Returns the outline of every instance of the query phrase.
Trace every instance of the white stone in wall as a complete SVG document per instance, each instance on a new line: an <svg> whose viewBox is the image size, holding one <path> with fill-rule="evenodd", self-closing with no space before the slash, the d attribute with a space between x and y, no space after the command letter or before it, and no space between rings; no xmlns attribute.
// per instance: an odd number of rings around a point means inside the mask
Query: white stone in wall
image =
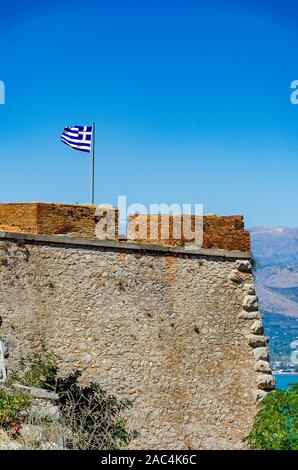
<svg viewBox="0 0 298 470"><path fill-rule="evenodd" d="M252 269L252 265L251 265L250 261L246 260L237 260L235 263L236 268L241 272L250 273Z"/></svg>
<svg viewBox="0 0 298 470"><path fill-rule="evenodd" d="M252 334L248 336L248 341L250 345L251 346L255 348L263 346L266 346L268 339L266 336L258 335L254 335Z"/></svg>
<svg viewBox="0 0 298 470"><path fill-rule="evenodd" d="M6 381L7 377L7 372L5 362L5 358L7 354L5 346L3 341L1 339L0 342L0 384L1 382L3 383Z"/></svg>
<svg viewBox="0 0 298 470"><path fill-rule="evenodd" d="M228 276L229 279L233 282L237 284L241 284L244 280L241 274L238 270L234 269Z"/></svg>
<svg viewBox="0 0 298 470"><path fill-rule="evenodd" d="M255 397L256 401L260 401L266 396L268 392L264 391L266 390L260 390L260 389L255 392Z"/></svg>
<svg viewBox="0 0 298 470"><path fill-rule="evenodd" d="M275 385L275 380L273 376L265 373L259 373L257 376L257 387L263 390L269 389L273 389Z"/></svg>
<svg viewBox="0 0 298 470"><path fill-rule="evenodd" d="M253 354L256 361L262 360L264 361L268 360L269 356L269 355L267 347L258 347L253 350Z"/></svg>
<svg viewBox="0 0 298 470"><path fill-rule="evenodd" d="M257 320L251 325L250 330L252 334L260 335L263 334L263 326L261 321L259 320Z"/></svg>
<svg viewBox="0 0 298 470"><path fill-rule="evenodd" d="M246 295L244 298L243 302L243 306L244 310L249 311L254 311L258 310L258 300L257 296L253 295Z"/></svg>
<svg viewBox="0 0 298 470"><path fill-rule="evenodd" d="M259 360L255 365L255 369L256 371L271 374L272 372L272 370L270 365L269 362L261 360Z"/></svg>
<svg viewBox="0 0 298 470"><path fill-rule="evenodd" d="M244 291L246 295L255 295L256 293L254 285L252 284L245 283L243 286Z"/></svg>
<svg viewBox="0 0 298 470"><path fill-rule="evenodd" d="M259 311L248 312L243 310L244 311L241 311L238 317L239 319L252 320L257 320L261 318L261 315Z"/></svg>

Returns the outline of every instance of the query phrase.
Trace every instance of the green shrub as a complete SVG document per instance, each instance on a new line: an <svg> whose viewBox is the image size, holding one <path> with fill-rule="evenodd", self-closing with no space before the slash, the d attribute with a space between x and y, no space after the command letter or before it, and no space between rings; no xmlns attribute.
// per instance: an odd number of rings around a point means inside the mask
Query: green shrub
<svg viewBox="0 0 298 470"><path fill-rule="evenodd" d="M69 428L70 432L66 440L66 447L69 449L84 450L113 450L125 448L132 439L136 436L136 432L127 430L127 426L126 421L123 416L123 411L130 406L129 402L124 400L120 401L113 396L109 395L96 383L92 383L87 386L83 386L77 382L82 372L76 371L67 377L58 379L56 390L59 396L60 409L63 417L64 424Z"/></svg>
<svg viewBox="0 0 298 470"><path fill-rule="evenodd" d="M119 400L115 396L108 395L96 382L84 386L79 383L81 371L77 370L66 377L59 377L57 356L47 351L44 347L39 351L31 354L21 360L21 372L10 374L8 384L17 383L31 387L38 387L53 390L58 394L61 417L61 423L68 431L64 435L65 448L85 450L120 449L125 448L137 434L128 430L122 412L130 406L129 401Z"/></svg>
<svg viewBox="0 0 298 470"><path fill-rule="evenodd" d="M55 388L58 370L57 359L56 355L46 350L44 345L40 351L30 354L24 358L21 359L20 364L21 372L13 372L9 375L8 384L17 383L31 387L37 387L52 390Z"/></svg>
<svg viewBox="0 0 298 470"><path fill-rule="evenodd" d="M298 384L292 384L292 388L285 390L278 390L271 392L261 401L259 410L256 417L252 430L245 440L251 448L262 450L298 450Z"/></svg>
<svg viewBox="0 0 298 470"><path fill-rule="evenodd" d="M18 430L18 426L21 422L22 418L22 413L29 408L31 403L31 399L29 395L23 392L19 391L15 391L4 388L0 388L0 427L7 430L16 431Z"/></svg>

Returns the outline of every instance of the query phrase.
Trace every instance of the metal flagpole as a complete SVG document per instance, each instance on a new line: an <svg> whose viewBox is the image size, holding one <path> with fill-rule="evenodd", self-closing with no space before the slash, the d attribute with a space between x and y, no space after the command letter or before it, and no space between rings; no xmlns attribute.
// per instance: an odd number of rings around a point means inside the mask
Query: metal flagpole
<svg viewBox="0 0 298 470"><path fill-rule="evenodd" d="M95 122L93 122L92 131L92 146L91 165L91 204L94 205L94 177L95 159Z"/></svg>

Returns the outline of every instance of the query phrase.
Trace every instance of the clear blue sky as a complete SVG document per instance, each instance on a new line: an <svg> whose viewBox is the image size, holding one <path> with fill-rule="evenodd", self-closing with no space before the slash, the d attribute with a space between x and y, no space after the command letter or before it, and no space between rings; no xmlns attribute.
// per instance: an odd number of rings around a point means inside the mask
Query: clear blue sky
<svg viewBox="0 0 298 470"><path fill-rule="evenodd" d="M62 144L58 138L65 125L97 123L96 202L116 203L118 193L127 195L129 203L204 203L205 212L224 214L245 214L246 226L267 225L298 226L297 196L298 192L298 107L290 103L290 82L298 78L298 10L296 1L228 0L124 0L63 0L14 2L0 1L0 79L6 83L6 104L0 107L0 147L1 169L0 201L50 201L87 203L89 199L89 157Z"/></svg>

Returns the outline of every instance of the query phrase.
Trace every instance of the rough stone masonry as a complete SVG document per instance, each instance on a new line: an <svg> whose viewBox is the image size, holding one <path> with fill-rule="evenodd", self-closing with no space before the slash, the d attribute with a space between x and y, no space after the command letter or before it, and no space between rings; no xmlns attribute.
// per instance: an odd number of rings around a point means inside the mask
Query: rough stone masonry
<svg viewBox="0 0 298 470"><path fill-rule="evenodd" d="M97 380L109 393L131 400L132 406L127 414L128 424L138 432L138 436L131 444L131 448L144 449L232 449L245 447L241 440L250 430L257 408L258 400L274 387L267 346L254 287L250 253L219 248L186 249L182 246L176 247L73 237L66 235L39 233L20 228L12 232L10 220L9 229L0 226L0 315L2 322L0 337L9 350L9 357L5 359L8 370L19 365L21 356L32 350L37 350L43 342L60 356L62 369L65 373L79 366L83 371L83 380Z"/></svg>

